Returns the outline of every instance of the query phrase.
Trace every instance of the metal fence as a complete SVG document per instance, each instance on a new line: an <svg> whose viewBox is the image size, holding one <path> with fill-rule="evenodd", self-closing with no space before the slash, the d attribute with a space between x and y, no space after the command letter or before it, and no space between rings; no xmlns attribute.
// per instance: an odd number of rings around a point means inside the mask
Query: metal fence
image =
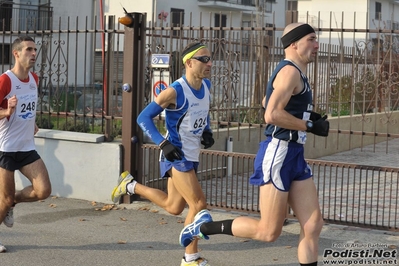
<svg viewBox="0 0 399 266"><path fill-rule="evenodd" d="M399 168L393 168L333 162L328 162L313 160L307 161L311 166L314 174L314 178L320 198L320 202L323 218L324 220L332 223L345 224L383 229L395 231L399 231L399 215L398 211L399 203L398 195L399 189L398 181L399 175Z"/></svg>
<svg viewBox="0 0 399 266"><path fill-rule="evenodd" d="M34 36L38 48L36 64L34 70L40 76L39 95L38 124L43 128L100 133L104 133L109 141L122 135L122 93L125 31L112 16L104 18L105 22L92 25L88 18L53 19L53 28L49 30L17 31L2 27L0 54L2 72L11 67L10 45L15 35L26 34ZM212 126L216 134L223 129L264 128L263 114L260 107L268 78L275 66L283 57L279 37L283 29L272 26L258 27L255 23L247 27L195 25L191 19L186 26L173 27L164 21L146 24L146 56L144 96L142 100L147 104L153 97L152 85L154 69L151 65L151 54L167 54L171 55L170 75L173 80L182 74L179 52L190 41L199 40L207 44L212 53L212 104L211 108ZM374 145L382 139L375 136L383 136L383 142L399 136L396 115L399 109L398 44L396 36L399 31L381 28L365 29L337 29L330 24L330 28L318 28L318 34L351 33L354 45L350 47L340 45L336 39L330 37L330 43L321 42L317 61L308 68L308 76L313 89L316 111L326 113L338 121L330 132L339 136L373 136ZM369 168L349 165L345 162L330 164L313 160L309 161L313 168L325 219L332 222L381 227L391 230L399 230L394 221L398 220L398 168ZM252 171L254 154L232 153L221 151L203 151L198 176L204 189L210 207L258 212L258 189L247 184L247 180ZM143 176L141 182L164 189L163 181L155 178L160 172L152 167L158 158L158 149L150 145L144 145ZM369 200L352 189L361 187L376 197L376 205L370 205ZM350 125L343 125L344 117L356 117ZM339 177L336 182L325 182L331 176ZM259 142L263 137L260 133L253 141ZM392 152L387 144L387 157ZM163 122L160 117L158 122L161 127ZM197 14L202 22L202 14ZM372 123L372 129L367 128Z"/></svg>
<svg viewBox="0 0 399 266"><path fill-rule="evenodd" d="M399 231L399 200L398 196L399 190L399 168L374 166L317 160L307 160L312 170L319 197L319 201L323 218L326 222L395 231ZM248 180L253 171L254 154L247 154L218 151L202 150L200 159L201 163L198 172L198 178L205 194L209 208L252 213L259 213L259 190L257 186L250 185ZM147 144L143 146L145 157L143 164L145 168L142 183L166 191L166 180L159 178L159 168L147 167L159 158L159 150L157 146ZM288 208L287 218L295 218L295 214Z"/></svg>

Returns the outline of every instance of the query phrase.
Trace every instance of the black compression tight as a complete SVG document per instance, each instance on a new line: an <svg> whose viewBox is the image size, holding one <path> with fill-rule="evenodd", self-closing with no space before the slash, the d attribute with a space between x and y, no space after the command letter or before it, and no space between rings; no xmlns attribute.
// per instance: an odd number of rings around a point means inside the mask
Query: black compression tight
<svg viewBox="0 0 399 266"><path fill-rule="evenodd" d="M205 235L224 234L229 235L233 235L232 230L232 226L233 220L222 220L224 221L220 221L207 223L202 224L200 228L201 233Z"/></svg>

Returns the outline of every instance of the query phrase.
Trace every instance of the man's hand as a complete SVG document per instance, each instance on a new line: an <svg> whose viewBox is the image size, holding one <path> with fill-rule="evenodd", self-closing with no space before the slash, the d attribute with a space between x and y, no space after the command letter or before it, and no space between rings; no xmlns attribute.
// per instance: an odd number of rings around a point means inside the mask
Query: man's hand
<svg viewBox="0 0 399 266"><path fill-rule="evenodd" d="M7 109L8 113L9 116L13 114L15 111L17 104L18 100L16 96L15 95L13 96L12 97L8 99L8 105Z"/></svg>
<svg viewBox="0 0 399 266"><path fill-rule="evenodd" d="M212 147L214 143L213 135L212 132L208 131L204 131L202 135L202 139L201 144L204 145L204 149L206 149Z"/></svg>
<svg viewBox="0 0 399 266"><path fill-rule="evenodd" d="M327 115L324 115L324 116L317 120L313 122L313 124L312 128L308 131L316 135L321 136L328 136L329 130L329 121L325 120L327 119Z"/></svg>
<svg viewBox="0 0 399 266"><path fill-rule="evenodd" d="M314 122L322 118L321 114L320 114L316 112L311 111L310 116L310 120Z"/></svg>
<svg viewBox="0 0 399 266"><path fill-rule="evenodd" d="M160 147L162 150L166 159L172 162L176 160L181 160L183 155L184 155L180 148L179 148L175 146L167 140L164 140L160 145Z"/></svg>

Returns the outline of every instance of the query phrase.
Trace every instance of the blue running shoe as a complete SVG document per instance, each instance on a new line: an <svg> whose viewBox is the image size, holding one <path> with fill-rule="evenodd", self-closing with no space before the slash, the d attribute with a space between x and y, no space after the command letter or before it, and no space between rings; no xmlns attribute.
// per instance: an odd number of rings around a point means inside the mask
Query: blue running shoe
<svg viewBox="0 0 399 266"><path fill-rule="evenodd" d="M182 230L179 238L179 242L181 246L186 247L193 241L195 237L208 240L210 238L200 232L200 228L203 223L208 223L213 221L211 216L208 210L202 210L194 217L194 221L186 226Z"/></svg>

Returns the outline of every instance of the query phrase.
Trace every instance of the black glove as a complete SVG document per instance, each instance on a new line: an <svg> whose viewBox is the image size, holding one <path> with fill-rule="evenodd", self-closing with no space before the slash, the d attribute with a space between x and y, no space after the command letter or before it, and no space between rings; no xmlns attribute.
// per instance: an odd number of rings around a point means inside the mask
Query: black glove
<svg viewBox="0 0 399 266"><path fill-rule="evenodd" d="M321 114L311 111L310 116L310 120L314 122L322 118Z"/></svg>
<svg viewBox="0 0 399 266"><path fill-rule="evenodd" d="M172 162L176 160L181 160L183 155L184 155L180 148L179 148L175 146L167 140L165 140L160 144L160 148L161 148L166 159Z"/></svg>
<svg viewBox="0 0 399 266"><path fill-rule="evenodd" d="M202 139L201 144L204 145L204 149L206 149L212 147L214 143L214 140L212 136L213 136L212 132L208 131L204 131L202 135Z"/></svg>
<svg viewBox="0 0 399 266"><path fill-rule="evenodd" d="M308 127L307 131L319 136L328 136L329 130L329 121L326 121L327 117L327 115L324 115L324 116L317 120L312 123L312 126L307 125L309 126ZM309 124L309 121L308 122Z"/></svg>

